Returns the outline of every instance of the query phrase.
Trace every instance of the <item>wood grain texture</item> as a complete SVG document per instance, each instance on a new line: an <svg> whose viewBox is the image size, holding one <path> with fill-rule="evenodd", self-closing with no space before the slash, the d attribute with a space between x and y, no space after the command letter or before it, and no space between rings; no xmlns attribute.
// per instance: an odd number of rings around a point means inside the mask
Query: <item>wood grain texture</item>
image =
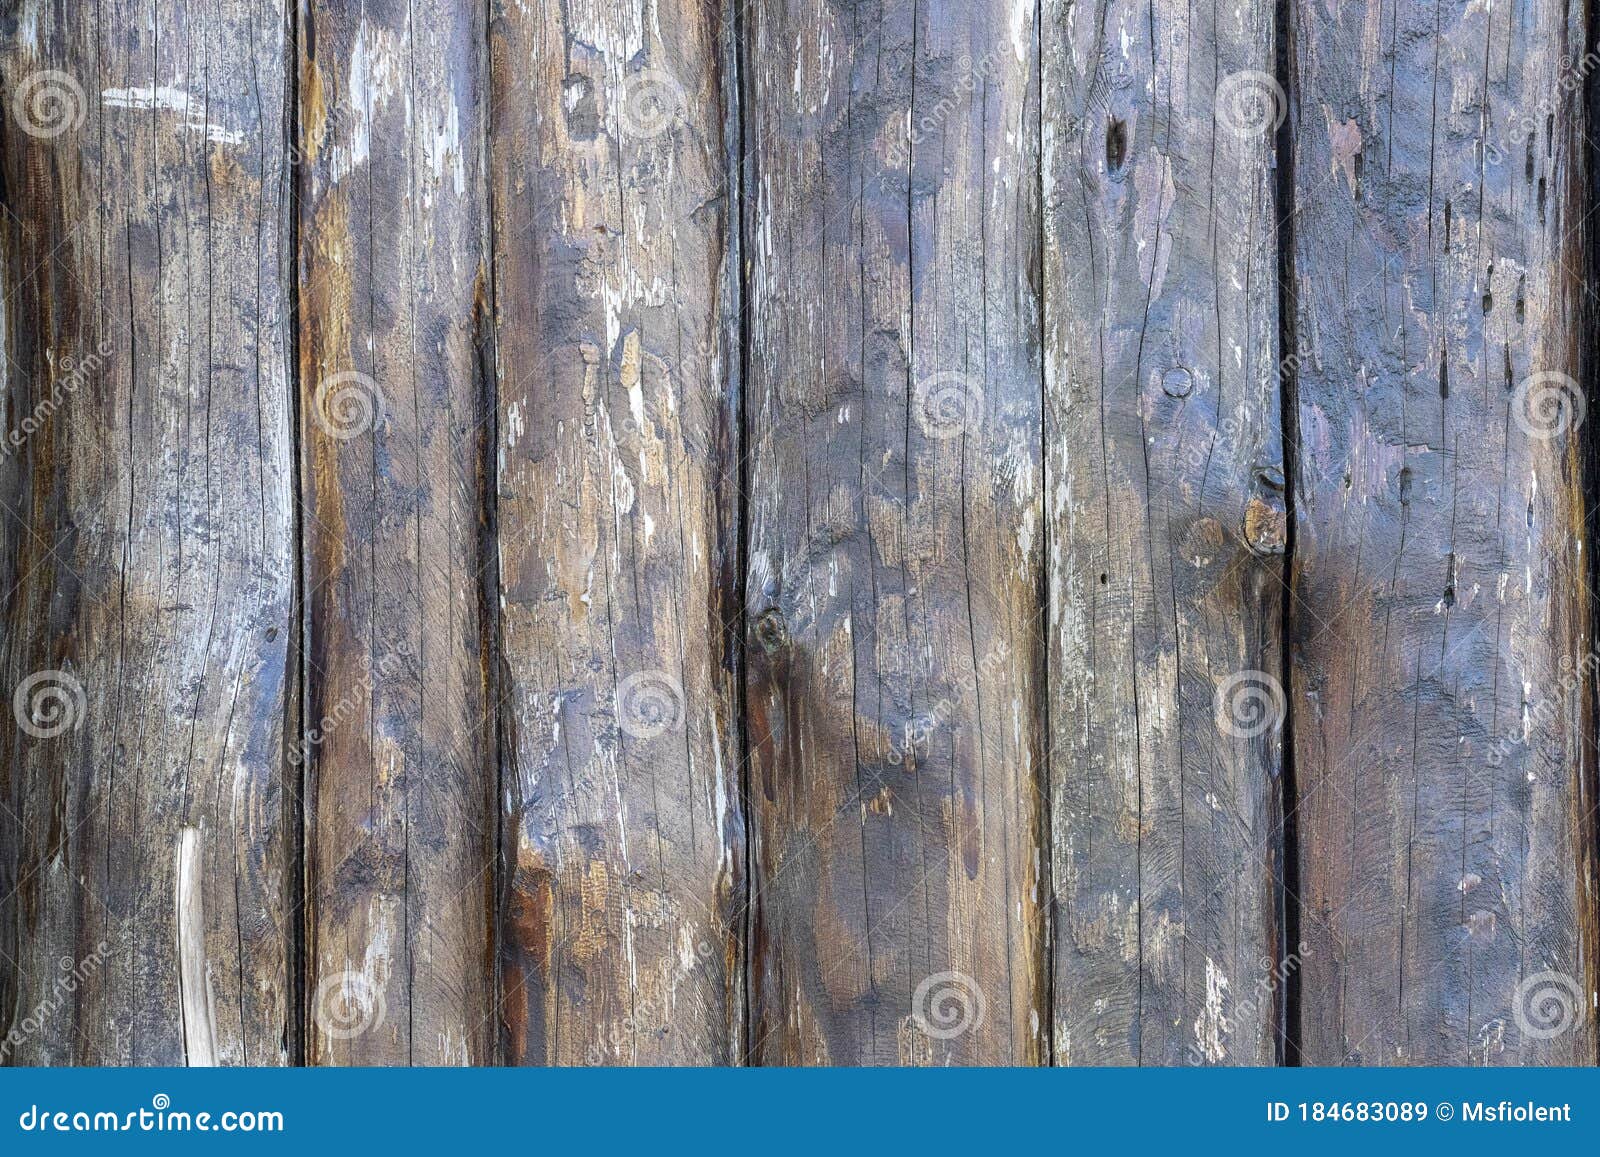
<svg viewBox="0 0 1600 1157"><path fill-rule="evenodd" d="M1285 528L1278 372L1271 76L1273 6L1251 2L1223 12L1177 3L1083 5L1051 1L1043 18L1046 442L1053 890L1054 1061L1061 1064L1272 1063L1278 992L1264 990L1280 955L1274 916L1281 750L1280 577Z"/></svg>
<svg viewBox="0 0 1600 1157"><path fill-rule="evenodd" d="M1418 1064L1593 1063L1594 925L1590 635L1577 387L1539 373L1581 378L1576 327L1585 197L1580 99L1569 75L1585 46L1584 6L1553 0L1435 6L1318 2L1298 10L1293 26L1295 254L1299 344L1293 717L1300 797L1306 962L1303 1037L1307 1063ZM1544 1019L1540 994L1567 1002L1568 1022Z"/></svg>
<svg viewBox="0 0 1600 1157"><path fill-rule="evenodd" d="M6 706L0 713L0 950L10 960L0 999L8 1062L30 1064L284 1064L292 1047L290 844L282 737L293 597L292 410L288 332L287 14L279 4L244 1L89 5L27 0L0 6L5 352L3 496L5 627L0 657Z"/></svg>
<svg viewBox="0 0 1600 1157"><path fill-rule="evenodd" d="M741 736L736 711L731 599L737 554L736 268L728 240L735 210L727 157L738 141L732 90L732 8L699 0L511 0L495 4L492 26L495 301L498 341L498 507L504 731L502 982L504 1059L527 1064L725 1064L739 1059L743 1005L741 951L744 840L739 783Z"/></svg>
<svg viewBox="0 0 1600 1157"><path fill-rule="evenodd" d="M749 274L747 689L752 820L751 1061L766 1064L1035 1064L1045 1051L1043 806L1039 717L1041 520L1036 7L1033 3L763 0L747 7L745 235Z"/></svg>
<svg viewBox="0 0 1600 1157"><path fill-rule="evenodd" d="M0 1064L1594 1064L1600 968L1593 552L1586 533L1600 455L1585 388L1600 350L1600 251L1592 225L1600 65L1588 0L1242 0L1230 7L1103 0L0 0Z"/></svg>
<svg viewBox="0 0 1600 1157"><path fill-rule="evenodd" d="M489 723L483 598L488 416L476 337L488 279L485 143L486 28L482 9L463 4L419 11L408 3L314 1L301 12L300 145L303 155L300 261L300 346L306 631L307 1056L315 1064L487 1064L494 1058L493 895L497 826L493 729Z"/></svg>

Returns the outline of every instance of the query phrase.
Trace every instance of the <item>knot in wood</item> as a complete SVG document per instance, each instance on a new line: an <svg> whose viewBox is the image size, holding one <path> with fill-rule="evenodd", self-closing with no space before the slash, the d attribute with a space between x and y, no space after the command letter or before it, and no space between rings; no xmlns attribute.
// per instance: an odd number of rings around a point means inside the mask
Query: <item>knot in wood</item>
<svg viewBox="0 0 1600 1157"><path fill-rule="evenodd" d="M755 637L766 652L772 653L788 645L789 636L788 629L781 612L774 608L766 611L758 619L755 626Z"/></svg>
<svg viewBox="0 0 1600 1157"><path fill-rule="evenodd" d="M1287 521L1285 508L1281 502L1271 502L1259 496L1252 496L1247 502L1242 521L1242 532L1249 549L1259 555L1281 555L1285 553L1287 540Z"/></svg>

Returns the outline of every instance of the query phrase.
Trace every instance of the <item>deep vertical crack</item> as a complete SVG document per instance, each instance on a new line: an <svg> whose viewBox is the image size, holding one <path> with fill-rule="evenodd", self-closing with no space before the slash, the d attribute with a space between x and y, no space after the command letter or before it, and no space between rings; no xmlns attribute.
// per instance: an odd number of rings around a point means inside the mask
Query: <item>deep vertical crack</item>
<svg viewBox="0 0 1600 1157"><path fill-rule="evenodd" d="M286 121L288 220L288 247L286 295L288 315L288 391L291 410L290 439L291 528L293 556L292 629L288 649L289 677L286 681L284 741L300 753L306 752L305 703L309 621L306 613L302 457L303 430L299 276L300 266L300 210L304 160L300 138L300 104L301 26L307 17L297 2L287 6ZM306 984L309 950L307 805L307 759L290 759L290 750L285 750L283 764L288 802L292 864L287 874L290 920L291 1009L288 1016L286 1052L292 1065L308 1065Z"/></svg>
<svg viewBox="0 0 1600 1157"><path fill-rule="evenodd" d="M732 123L725 127L728 179L735 203L726 233L731 234L724 260L734 262L736 300L723 309L723 317L732 317L737 353L737 377L730 383L731 439L738 471L735 520L736 555L731 594L731 613L724 615L724 626L732 635L728 642L738 710L738 790L743 842L738 965L742 972L736 1036L736 1063L754 1064L752 1027L754 999L753 938L755 819L751 805L748 682L746 677L747 587L749 548L749 434L745 392L749 380L750 344L748 273L743 252L746 204L746 169L749 147L745 122L746 32L743 0L730 0L732 51L728 53L733 74L724 87L728 95L725 115Z"/></svg>
<svg viewBox="0 0 1600 1157"><path fill-rule="evenodd" d="M1280 982L1277 1004L1277 1064L1296 1066L1301 1063L1301 928L1298 820L1298 785L1296 777L1293 680L1295 570L1297 563L1296 495L1298 482L1297 368L1298 334L1296 312L1294 128L1297 123L1294 80L1293 0L1277 0L1274 64L1276 79L1285 97L1286 112L1276 136L1275 216L1277 220L1280 396L1286 521L1280 649L1280 678L1285 694L1279 798L1281 825L1276 849L1281 861L1277 872Z"/></svg>
<svg viewBox="0 0 1600 1157"><path fill-rule="evenodd" d="M507 686L500 625L501 587L498 497L500 487L499 464L496 231L493 168L493 123L495 108L492 57L493 0L484 0L484 37L477 63L483 107L480 170L484 191L482 226L482 278L475 304L475 343L481 425L478 472L481 488L478 557L480 579L479 606L479 647L485 716L480 722L480 737L493 764L487 776L493 788L494 841L488 887L490 996L492 1018L489 1063L505 1064L504 1003L502 963L504 901L513 871L507 860L504 799L507 755L502 697Z"/></svg>
<svg viewBox="0 0 1600 1157"><path fill-rule="evenodd" d="M1034 664L1040 748L1036 771L1036 784L1041 804L1036 830L1046 901L1040 918L1042 927L1038 941L1043 959L1041 978L1042 998L1040 1064L1054 1066L1055 985L1054 934L1056 903L1053 845L1054 813L1051 788L1053 738L1051 728L1048 632L1051 623L1049 570L1054 529L1049 513L1048 486L1044 486L1040 514L1041 535L1035 608L1037 629ZM1046 293L1045 263L1047 206L1045 201L1043 87L1043 29L1045 0L1035 7L1033 76L1030 80L1035 102L1035 211L1037 215L1033 274L1037 305L1039 364L1039 467L1041 480L1049 476L1049 399L1047 386Z"/></svg>

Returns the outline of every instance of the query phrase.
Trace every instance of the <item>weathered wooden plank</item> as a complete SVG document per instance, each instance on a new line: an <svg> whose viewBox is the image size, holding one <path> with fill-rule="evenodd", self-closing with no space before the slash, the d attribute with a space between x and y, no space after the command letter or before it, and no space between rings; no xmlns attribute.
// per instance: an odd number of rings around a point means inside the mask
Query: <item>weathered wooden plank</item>
<svg viewBox="0 0 1600 1157"><path fill-rule="evenodd" d="M1386 1064L1593 1063L1596 901L1588 885L1593 853L1589 614L1585 592L1577 310L1582 261L1578 225L1587 212L1579 142L1584 124L1572 72L1585 47L1585 7L1559 0L1440 6L1314 2L1296 10L1293 32L1296 320L1299 344L1293 717L1301 820L1305 937L1303 1045L1306 1062Z"/></svg>
<svg viewBox="0 0 1600 1157"><path fill-rule="evenodd" d="M5 96L0 144L6 241L3 507L6 591L0 774L0 950L14 959L14 978L0 989L6 1060L31 1064L285 1063L292 1045L290 861L282 731L293 603L292 400L289 387L286 12L278 3L218 0L202 5L24 1L0 11L0 82Z"/></svg>
<svg viewBox="0 0 1600 1157"><path fill-rule="evenodd" d="M727 151L738 143L732 91L733 6L696 0L536 2L495 5L492 23L493 185L498 356L498 494L504 694L502 984L504 1058L518 1064L726 1063L738 1059L742 1026L743 829L738 776L741 763L730 614L737 549L736 306Z"/></svg>
<svg viewBox="0 0 1600 1157"><path fill-rule="evenodd" d="M1039 703L1041 524L1036 5L995 0L881 4L764 0L748 6L746 234L749 274L749 556L747 582L752 821L752 1059L765 1064L1037 1063L1046 1047Z"/></svg>
<svg viewBox="0 0 1600 1157"><path fill-rule="evenodd" d="M1273 5L1254 1L1223 11L1178 3L1081 5L1049 0L1043 21L1046 441L1053 890L1054 1058L1060 1064L1271 1063L1282 969L1274 915L1283 694L1280 682L1281 563L1285 534L1277 342L1274 158Z"/></svg>
<svg viewBox="0 0 1600 1157"><path fill-rule="evenodd" d="M492 906L497 826L493 730L488 721L483 597L488 415L476 336L487 293L484 14L473 4L420 10L402 2L315 0L302 11L300 77L302 177L300 346L306 608L307 1055L313 1063L485 1064L495 1056Z"/></svg>

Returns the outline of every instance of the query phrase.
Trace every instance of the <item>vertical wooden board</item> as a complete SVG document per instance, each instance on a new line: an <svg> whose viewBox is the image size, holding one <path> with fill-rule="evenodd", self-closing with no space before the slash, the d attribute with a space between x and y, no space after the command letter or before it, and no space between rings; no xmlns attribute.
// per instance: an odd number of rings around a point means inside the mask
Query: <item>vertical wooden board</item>
<svg viewBox="0 0 1600 1157"><path fill-rule="evenodd" d="M1299 347L1293 710L1302 840L1303 923L1311 949L1304 975L1303 1053L1308 1063L1418 1064L1593 1063L1596 903L1591 890L1593 760L1586 747L1593 661L1585 584L1577 319L1584 200L1578 67L1585 45L1584 7L1559 0L1439 6L1318 2L1296 9L1293 34L1296 321Z"/></svg>
<svg viewBox="0 0 1600 1157"><path fill-rule="evenodd" d="M1271 1064L1286 961L1275 918L1282 718L1280 578L1286 531L1278 372L1274 131L1284 106L1272 77L1274 8L1258 1L1223 11L1176 3L1080 5L1049 0L1043 21L1046 441L1053 890L1054 1058L1058 1064Z"/></svg>
<svg viewBox="0 0 1600 1157"><path fill-rule="evenodd" d="M10 1063L284 1064L292 1047L289 793L285 792L283 726L294 585L292 431L288 336L287 13L279 4L245 0L97 5L26 0L0 13L1 157L7 234L3 498L7 555L0 777L5 812L3 942L16 967L0 1013Z"/></svg>
<svg viewBox="0 0 1600 1157"><path fill-rule="evenodd" d="M22 866L19 862L22 843L21 818L16 812L18 781L8 769L0 769L0 854L0 1026L8 1031L0 1036L0 1064L16 1049L5 1040L13 1020L19 982L19 961L23 932L9 907L15 900ZM28 234L11 208L13 198L6 190L8 164L4 144L0 143L0 250L0 426L8 430L16 406L12 392L20 387L20 378L9 368L13 357L24 353L9 336L11 308L24 305L17 287L16 255L27 250ZM12 592L16 586L19 543L23 533L14 514L6 514L0 518L0 591ZM15 510L20 500L20 475L13 451L0 455L0 493L5 509ZM0 126L10 102L0 97ZM7 646L0 641L0 663ZM7 74L0 64L0 84Z"/></svg>
<svg viewBox="0 0 1600 1157"><path fill-rule="evenodd" d="M487 289L487 220L483 149L485 17L477 6L459 3L421 12L405 3L314 0L301 13L300 143L302 151L300 346L307 646L304 754L307 780L308 1060L336 1064L486 1064L495 1057L492 904L497 826L493 732L487 717L483 588L488 414L476 338Z"/></svg>
<svg viewBox="0 0 1600 1157"><path fill-rule="evenodd" d="M745 235L749 274L747 693L752 818L751 1060L776 1064L1036 1064L1047 1049L1040 713L1042 534L1040 436L1037 6L996 0L868 4L837 0L760 0L747 8Z"/></svg>
<svg viewBox="0 0 1600 1157"><path fill-rule="evenodd" d="M496 3L492 22L493 184L498 360L498 495L504 695L502 980L504 1058L516 1064L732 1063L742 1035L741 915L744 841L739 785L741 738L734 695L731 577L737 555L737 432L731 421L739 353L730 343L738 282L728 239L735 205L728 182L727 149L737 140L731 92L732 7L688 0Z"/></svg>

